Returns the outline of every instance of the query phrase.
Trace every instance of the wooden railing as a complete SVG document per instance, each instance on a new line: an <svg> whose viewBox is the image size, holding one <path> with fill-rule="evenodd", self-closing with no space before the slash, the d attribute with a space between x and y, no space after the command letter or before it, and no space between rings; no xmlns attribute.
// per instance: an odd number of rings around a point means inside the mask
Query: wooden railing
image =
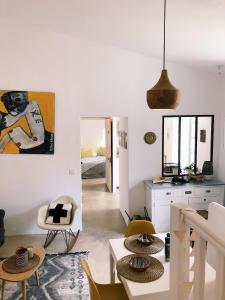
<svg viewBox="0 0 225 300"><path fill-rule="evenodd" d="M212 300L225 300L225 208L216 203L211 203L209 206L209 221L203 218L192 209L178 204L171 206L171 246L170 269L170 286L171 300L203 300L207 299ZM213 269L205 260L211 246L211 259L214 256L216 263ZM194 240L194 248L190 248L190 240Z"/></svg>

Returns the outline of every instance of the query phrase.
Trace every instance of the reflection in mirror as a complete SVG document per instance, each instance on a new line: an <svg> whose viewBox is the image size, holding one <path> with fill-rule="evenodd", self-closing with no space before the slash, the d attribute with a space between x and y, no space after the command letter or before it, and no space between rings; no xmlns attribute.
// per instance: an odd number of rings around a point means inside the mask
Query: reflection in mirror
<svg viewBox="0 0 225 300"><path fill-rule="evenodd" d="M179 118L177 117L169 117L164 120L164 173L167 175L178 175L178 142L179 122Z"/></svg>
<svg viewBox="0 0 225 300"><path fill-rule="evenodd" d="M192 164L193 165L194 165L195 159L195 117L182 117L181 120L181 134L180 139L181 137L180 148L180 166L182 174L188 174Z"/></svg>
<svg viewBox="0 0 225 300"><path fill-rule="evenodd" d="M201 117L199 117L198 120L198 132L197 149L198 153L197 158L197 166L199 171L201 172L204 161L210 161L211 159L211 122L212 122L211 118Z"/></svg>
<svg viewBox="0 0 225 300"><path fill-rule="evenodd" d="M186 115L180 116L163 116L163 131L162 172L162 176L185 175L191 173L197 173L201 172L204 161L212 161L213 155L213 133L214 115L194 115L190 116Z"/></svg>

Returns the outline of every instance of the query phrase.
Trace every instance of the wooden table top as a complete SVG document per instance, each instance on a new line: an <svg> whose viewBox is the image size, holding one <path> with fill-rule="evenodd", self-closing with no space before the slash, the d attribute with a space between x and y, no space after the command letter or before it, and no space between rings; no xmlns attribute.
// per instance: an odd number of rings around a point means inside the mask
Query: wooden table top
<svg viewBox="0 0 225 300"><path fill-rule="evenodd" d="M37 248L34 248L34 253L40 257L40 260L38 264L31 269L25 272L14 274L6 272L3 270L2 265L4 261L4 260L0 262L0 279L7 280L5 281L17 282L27 280L39 267L42 263L45 257L45 249L41 247Z"/></svg>

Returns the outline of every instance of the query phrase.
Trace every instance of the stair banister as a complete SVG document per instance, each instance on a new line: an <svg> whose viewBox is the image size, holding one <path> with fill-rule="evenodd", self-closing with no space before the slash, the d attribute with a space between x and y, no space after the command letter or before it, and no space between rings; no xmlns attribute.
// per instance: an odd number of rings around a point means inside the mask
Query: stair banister
<svg viewBox="0 0 225 300"><path fill-rule="evenodd" d="M217 263L216 267L215 296L213 300L225 300L225 241L220 234L213 230L212 225L209 221L205 220L192 209L180 204L171 205L171 248L170 271L170 300L205 300L205 277L206 255L206 240L216 249L216 259ZM214 203L210 203L210 212L219 211L220 219L222 214L224 222L221 226L224 226L224 231L225 233L225 208ZM190 230L192 227L195 237L195 243L193 253L190 253ZM192 254L194 257L194 264L192 267L189 262L193 261Z"/></svg>

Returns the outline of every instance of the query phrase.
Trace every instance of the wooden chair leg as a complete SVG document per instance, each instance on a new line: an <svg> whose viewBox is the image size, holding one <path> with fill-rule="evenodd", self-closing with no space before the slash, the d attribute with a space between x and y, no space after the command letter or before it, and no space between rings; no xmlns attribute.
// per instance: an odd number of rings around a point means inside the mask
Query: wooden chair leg
<svg viewBox="0 0 225 300"><path fill-rule="evenodd" d="M35 271L36 283L37 281L37 286L39 286L39 278L38 271L39 270Z"/></svg>
<svg viewBox="0 0 225 300"><path fill-rule="evenodd" d="M1 296L1 300L3 300L4 296L4 290L5 284L5 280L2 280L2 287Z"/></svg>
<svg viewBox="0 0 225 300"><path fill-rule="evenodd" d="M25 280L21 282L22 286L22 299L25 300L26 300L26 281Z"/></svg>

